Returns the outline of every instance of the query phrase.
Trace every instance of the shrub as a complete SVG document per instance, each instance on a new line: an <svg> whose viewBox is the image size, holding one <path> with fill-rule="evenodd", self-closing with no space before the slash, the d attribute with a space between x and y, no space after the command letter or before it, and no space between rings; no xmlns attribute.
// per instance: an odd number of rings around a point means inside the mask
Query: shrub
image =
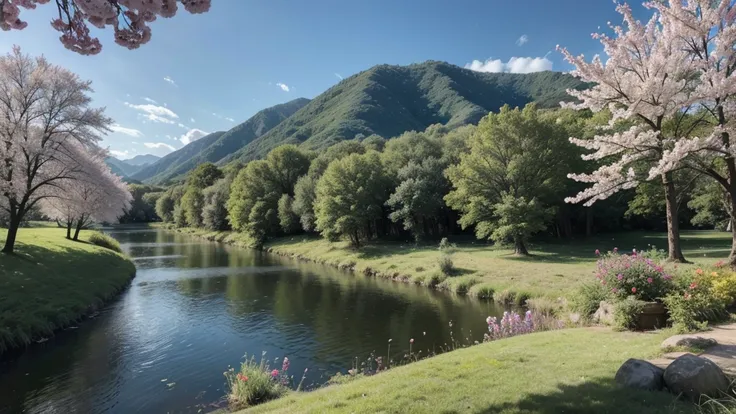
<svg viewBox="0 0 736 414"><path fill-rule="evenodd" d="M463 294L461 295L467 294L471 287L479 283L478 279L474 278L467 278L469 279L460 280L455 286L455 292L458 294Z"/></svg>
<svg viewBox="0 0 736 414"><path fill-rule="evenodd" d="M638 314L641 314L644 308L645 302L637 299L634 297L630 297L617 303L614 309L614 319L613 326L615 330L632 330L637 328Z"/></svg>
<svg viewBox="0 0 736 414"><path fill-rule="evenodd" d="M271 369L263 353L259 362L256 361L254 356L245 359L237 373L233 367L224 373L230 391L228 397L230 408L236 410L266 402L280 397L287 392L292 381L288 376L288 359L284 358L281 371L277 369Z"/></svg>
<svg viewBox="0 0 736 414"><path fill-rule="evenodd" d="M436 273L431 274L427 280L426 284L430 287L436 287L440 284L444 282L446 279L446 275L443 274L438 272L434 272Z"/></svg>
<svg viewBox="0 0 736 414"><path fill-rule="evenodd" d="M599 307L601 301L605 301L610 297L610 293L604 286L599 283L585 283L580 286L570 300L570 309L574 312L579 313L582 317L587 318L593 315Z"/></svg>
<svg viewBox="0 0 736 414"><path fill-rule="evenodd" d="M479 284L474 286L471 290L473 295L481 299L493 299L494 295L494 288L487 284Z"/></svg>
<svg viewBox="0 0 736 414"><path fill-rule="evenodd" d="M439 245L440 256L438 260L438 265L441 272L446 275L450 275L454 268L452 257L456 250L456 245L449 243L448 238L442 238Z"/></svg>
<svg viewBox="0 0 736 414"><path fill-rule="evenodd" d="M611 295L619 299L623 299L632 296L643 301L653 301L669 294L673 289L672 276L656 261L650 257L657 257L658 253L655 249L653 252L645 252L640 254L634 251L629 255L620 254L616 251L610 252L598 259L596 276L602 285L610 291Z"/></svg>
<svg viewBox="0 0 736 414"><path fill-rule="evenodd" d="M503 290L494 294L494 301L504 305L510 305L514 303L516 297L516 293L509 290Z"/></svg>
<svg viewBox="0 0 736 414"><path fill-rule="evenodd" d="M94 231L88 236L88 241L93 244L122 254L123 251L118 241L108 235L101 232Z"/></svg>
<svg viewBox="0 0 736 414"><path fill-rule="evenodd" d="M526 300L526 305L528 309L532 310L535 314L549 316L555 316L560 312L562 308L562 304L555 300L545 297L539 297L535 298L531 298Z"/></svg>

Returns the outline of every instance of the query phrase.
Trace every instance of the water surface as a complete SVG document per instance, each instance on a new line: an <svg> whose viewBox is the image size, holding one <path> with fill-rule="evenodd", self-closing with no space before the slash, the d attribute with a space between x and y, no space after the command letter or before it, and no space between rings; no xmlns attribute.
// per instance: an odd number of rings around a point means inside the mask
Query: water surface
<svg viewBox="0 0 736 414"><path fill-rule="evenodd" d="M438 349L450 341L451 320L455 337L482 338L485 317L502 311L492 304L408 285L343 272L320 265L307 264L256 251L237 248L159 229L145 230L109 230L135 262L138 270L130 288L93 318L0 364L0 412L5 413L150 413L210 411L225 394L224 370L241 362L244 354L266 352L269 358L288 356L292 362L290 372L297 377L308 367L307 384L321 385L331 374L348 369L355 358L365 359L372 351L385 356L388 339L392 339L392 358L402 358L410 338L415 338L414 349Z"/></svg>

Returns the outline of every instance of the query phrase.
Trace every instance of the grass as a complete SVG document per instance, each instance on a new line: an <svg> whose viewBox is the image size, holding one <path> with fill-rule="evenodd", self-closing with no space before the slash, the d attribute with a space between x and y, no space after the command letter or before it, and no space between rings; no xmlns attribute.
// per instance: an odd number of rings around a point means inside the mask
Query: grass
<svg viewBox="0 0 736 414"><path fill-rule="evenodd" d="M126 286L135 273L135 268L132 262L120 254L86 242L89 232L83 230L81 237L84 241L74 242L65 238L65 229L53 228L21 228L18 233L15 253L11 255L0 254L0 355L7 350L24 346L53 334L56 330L74 324L86 314L98 307ZM0 228L0 240L4 240L5 230Z"/></svg>
<svg viewBox="0 0 736 414"><path fill-rule="evenodd" d="M357 412L516 413L526 412L547 413L584 413L595 412L618 413L668 413L691 412L696 408L664 392L647 392L618 387L613 379L618 368L628 358L651 358L661 353L660 343L670 332L644 333L617 333L603 328L580 328L543 332L509 338L451 352L375 375L305 393L292 393L279 400L255 407L249 412L258 413L320 412L325 413Z"/></svg>
<svg viewBox="0 0 736 414"><path fill-rule="evenodd" d="M628 232L570 241L558 241L531 244L530 257L515 256L510 249L496 246L477 241L449 240L458 246L452 257L454 268L452 274L438 286L455 292L467 290L469 294L495 292L500 296L502 291L505 299L514 298L513 303L527 297L546 297L554 299L565 297L581 283L591 280L596 260L594 249L605 251L618 247L621 251L633 249L646 249L650 245L666 248L666 233ZM422 277L428 280L440 270L437 264L441 254L436 244L423 244L391 242L370 243L358 250L352 249L344 242L333 243L316 237L296 236L271 240L266 243L265 248L279 254L297 257L336 266L345 262L353 262L355 271L388 278L412 281ZM690 231L682 233L682 243L685 256L688 260L701 264L711 263L728 256L731 243L731 233L709 231ZM473 285L483 286L474 290Z"/></svg>

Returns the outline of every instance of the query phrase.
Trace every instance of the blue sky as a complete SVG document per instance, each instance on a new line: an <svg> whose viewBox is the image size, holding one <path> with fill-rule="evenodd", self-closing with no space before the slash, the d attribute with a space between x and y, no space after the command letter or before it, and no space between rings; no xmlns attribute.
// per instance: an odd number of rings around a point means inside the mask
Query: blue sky
<svg viewBox="0 0 736 414"><path fill-rule="evenodd" d="M603 51L601 45L589 36L610 21L617 23L621 21L611 0L466 0L458 1L436 0L320 0L302 1L280 0L213 0L209 13L192 16L181 8L175 18L153 21L151 42L132 52L113 43L111 30L93 30L103 44L103 51L97 56L80 56L65 49L49 23L56 13L54 2L21 12L21 18L30 24L24 31L0 32L0 45L6 52L16 43L25 53L45 55L52 63L61 65L93 82L95 106L106 106L108 115L116 121L118 131L105 136L102 144L122 159L146 153L163 155L206 132L229 129L264 108L300 97L313 98L346 77L377 64L406 64L440 59L463 67L477 61L473 68L485 70L530 70L550 68L559 72L571 69L554 49L559 44L590 57ZM643 19L648 18L648 12L636 4L635 14Z"/></svg>

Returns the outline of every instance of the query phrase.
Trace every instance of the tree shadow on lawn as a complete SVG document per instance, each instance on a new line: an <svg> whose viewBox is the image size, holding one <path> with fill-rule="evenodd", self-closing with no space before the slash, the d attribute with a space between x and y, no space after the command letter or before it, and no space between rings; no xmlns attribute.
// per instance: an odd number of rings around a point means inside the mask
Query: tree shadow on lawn
<svg viewBox="0 0 736 414"><path fill-rule="evenodd" d="M690 413L695 412L695 406L687 402L679 400L672 394L665 392L651 392L622 387L615 383L612 378L594 378L577 385L559 384L555 391L545 394L533 393L526 396L519 401L490 406L474 412L481 413L517 412L530 412L546 414L569 413L620 413L624 414L643 413ZM534 384L529 384L529 388L533 390Z"/></svg>

